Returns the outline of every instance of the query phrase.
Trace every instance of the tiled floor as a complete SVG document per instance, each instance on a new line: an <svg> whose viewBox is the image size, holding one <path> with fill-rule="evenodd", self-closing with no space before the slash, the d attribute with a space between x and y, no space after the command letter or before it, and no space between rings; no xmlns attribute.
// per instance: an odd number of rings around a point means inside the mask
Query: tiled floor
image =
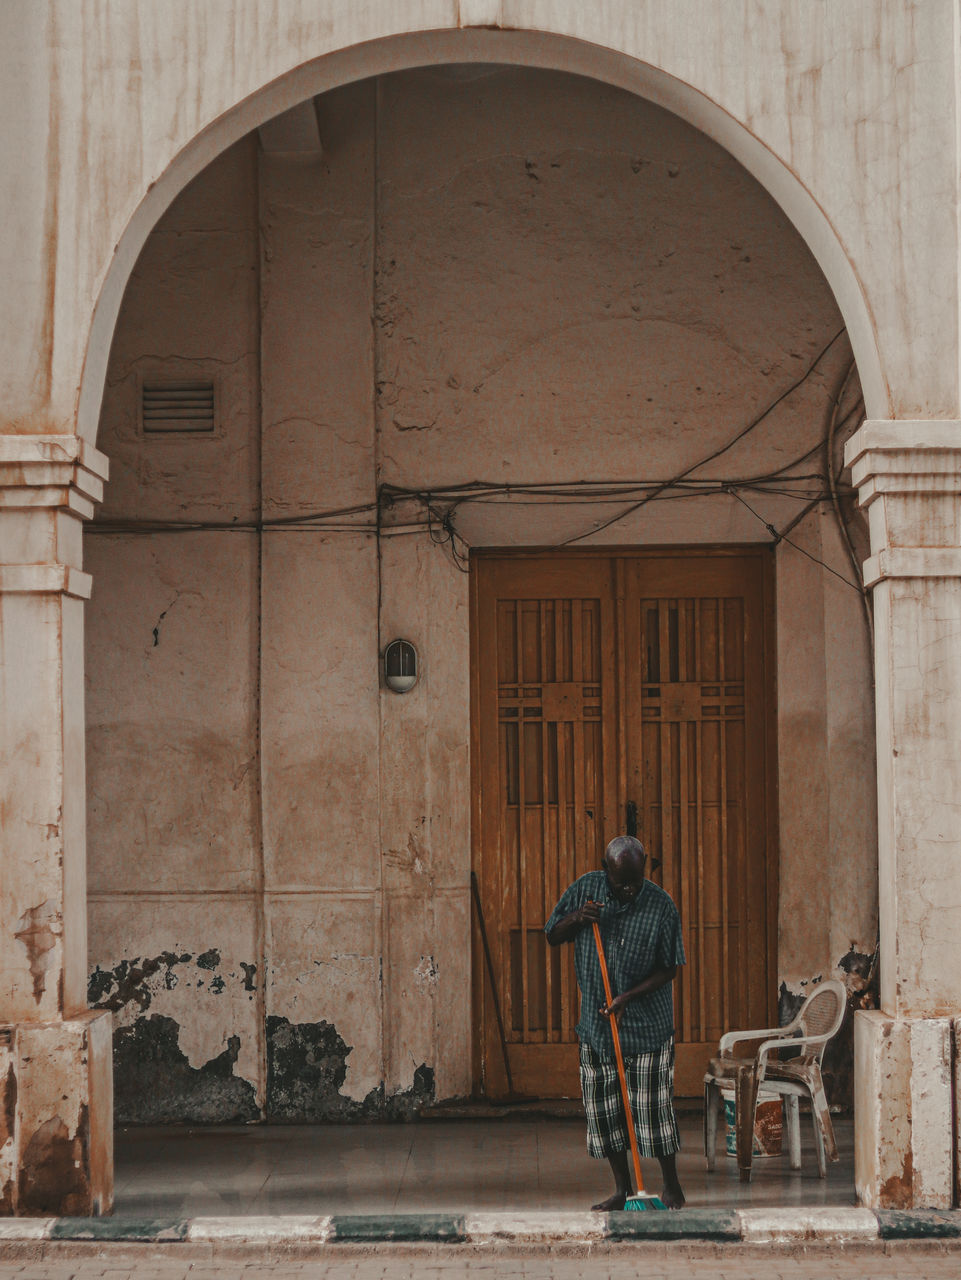
<svg viewBox="0 0 961 1280"><path fill-rule="evenodd" d="M610 1191L607 1165L586 1156L582 1119L513 1118L487 1120L427 1121L406 1125L242 1127L126 1129L116 1139L116 1213L126 1217L298 1213L362 1213L489 1210L585 1209ZM803 1164L799 1173L788 1170L786 1157L757 1160L751 1185L740 1184L734 1161L719 1154L715 1173L705 1172L699 1117L681 1116L680 1176L691 1206L736 1207L853 1205L853 1133L851 1121L839 1118L835 1126L842 1157L825 1180L818 1179L809 1122L805 1121ZM645 1162L649 1189L659 1190L657 1165Z"/></svg>

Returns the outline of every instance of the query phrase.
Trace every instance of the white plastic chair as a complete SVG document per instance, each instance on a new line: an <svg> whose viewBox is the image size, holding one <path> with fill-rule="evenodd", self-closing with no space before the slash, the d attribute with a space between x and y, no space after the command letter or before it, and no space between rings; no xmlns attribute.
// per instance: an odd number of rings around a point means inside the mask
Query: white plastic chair
<svg viewBox="0 0 961 1280"><path fill-rule="evenodd" d="M799 1100L803 1095L810 1099L820 1178L826 1177L828 1160L837 1161L838 1151L821 1074L821 1063L825 1047L841 1026L846 1008L846 990L839 980L828 980L814 987L792 1022L784 1027L730 1032L721 1037L718 1057L713 1059L705 1076L704 1140L708 1171L715 1168L718 1112L722 1104L721 1087L734 1088L737 1159L741 1182L751 1180L755 1115L758 1095L767 1098L780 1095L784 1100L785 1126L791 1169L801 1168ZM762 1041L752 1057L738 1057L734 1051L739 1043ZM778 1055L784 1049L800 1050L797 1056L782 1060Z"/></svg>

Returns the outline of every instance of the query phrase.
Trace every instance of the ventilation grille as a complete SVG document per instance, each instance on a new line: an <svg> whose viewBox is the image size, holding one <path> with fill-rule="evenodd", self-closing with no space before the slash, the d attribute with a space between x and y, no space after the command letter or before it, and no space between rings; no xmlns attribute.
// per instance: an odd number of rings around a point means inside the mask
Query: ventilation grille
<svg viewBox="0 0 961 1280"><path fill-rule="evenodd" d="M144 383L142 387L142 426L145 434L195 433L212 433L215 428L215 398L213 381L172 381L161 383Z"/></svg>

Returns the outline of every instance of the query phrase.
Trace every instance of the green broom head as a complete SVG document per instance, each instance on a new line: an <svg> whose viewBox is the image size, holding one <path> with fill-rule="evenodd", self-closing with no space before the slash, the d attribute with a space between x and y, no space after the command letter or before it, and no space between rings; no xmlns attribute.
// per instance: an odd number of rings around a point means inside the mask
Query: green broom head
<svg viewBox="0 0 961 1280"><path fill-rule="evenodd" d="M657 1195L639 1194L627 1198L624 1207L625 1211L666 1210L666 1206Z"/></svg>

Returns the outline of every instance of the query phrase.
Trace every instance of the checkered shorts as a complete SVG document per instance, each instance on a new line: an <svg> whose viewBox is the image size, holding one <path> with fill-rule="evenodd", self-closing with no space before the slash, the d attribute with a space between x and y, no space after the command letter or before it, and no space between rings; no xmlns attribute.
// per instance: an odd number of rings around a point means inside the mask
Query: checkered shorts
<svg viewBox="0 0 961 1280"><path fill-rule="evenodd" d="M673 1102L674 1040L673 1036L655 1051L625 1057L627 1083L633 1111L640 1155L647 1157L656 1157L678 1152L680 1142ZM588 1043L582 1043L580 1049L580 1074L583 1099L587 1120L587 1150L592 1157L601 1158L630 1149L616 1064L600 1060Z"/></svg>

